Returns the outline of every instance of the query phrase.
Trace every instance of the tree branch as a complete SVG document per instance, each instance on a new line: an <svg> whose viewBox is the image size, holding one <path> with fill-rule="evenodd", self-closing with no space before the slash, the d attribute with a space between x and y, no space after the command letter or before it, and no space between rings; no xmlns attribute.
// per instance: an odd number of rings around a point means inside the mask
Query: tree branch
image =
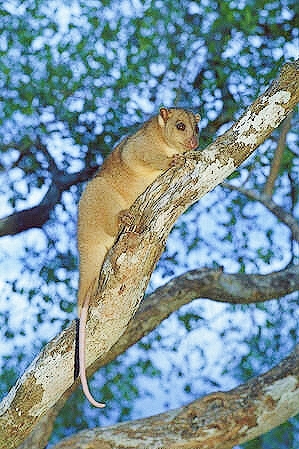
<svg viewBox="0 0 299 449"><path fill-rule="evenodd" d="M88 168L78 173L70 174L59 172L53 175L53 180L47 192L39 205L20 211L14 213L4 218L0 219L0 237L17 234L32 228L40 228L47 222L54 207L60 200L62 193L73 185L88 180L97 171L98 167Z"/></svg>
<svg viewBox="0 0 299 449"><path fill-rule="evenodd" d="M161 324L168 317L183 306L198 298L204 298L216 301L233 304L248 304L266 301L283 297L299 289L299 266L292 266L284 270L265 275L227 274L217 270L209 269L193 270L173 279L163 286L159 287L156 291L149 295L142 302L134 318L130 321L126 330L122 336L108 352L89 367L88 372L89 376L115 359ZM44 433L44 423L52 420L78 386L77 381L63 396L55 407L55 414L52 408L42 420L42 432ZM23 447L33 449L32 436L29 443ZM36 430L40 436L39 423Z"/></svg>
<svg viewBox="0 0 299 449"><path fill-rule="evenodd" d="M165 285L159 288L142 302L140 307L135 316L130 322L122 337L103 358L92 365L88 371L89 375L107 364L154 329L173 312L194 299L202 297L234 304L247 304L269 300L279 297L282 297L299 289L299 266L294 266L281 271L265 275L227 274L215 270L205 269L188 272L170 281ZM79 386L77 381L64 395L60 400L59 409L63 406L68 397ZM61 335L55 338L49 345L53 343L52 352L57 351L60 345L54 342L65 340L65 330ZM43 417L42 426L55 415L51 408L46 417ZM74 322L68 331L73 332L75 327ZM32 442L30 446L24 446L32 448Z"/></svg>
<svg viewBox="0 0 299 449"><path fill-rule="evenodd" d="M193 270L173 279L163 286L159 287L156 291L146 297L142 302L134 318L129 323L121 339L117 341L107 354L90 366L87 373L92 374L102 367L109 363L146 335L152 331L174 312L178 310L183 306L198 298L203 298L224 303L237 304L249 304L263 302L283 297L299 290L299 265L294 265L284 270L265 275L233 274L226 274L221 271L209 269Z"/></svg>
<svg viewBox="0 0 299 449"><path fill-rule="evenodd" d="M90 315L87 325L87 366L106 354L123 333L139 305L155 265L163 249L168 234L179 215L188 207L221 182L238 167L287 115L299 100L299 62L286 64L282 69L280 76L271 86L245 113L227 132L201 153L195 153L186 159L186 165L180 169L171 168L151 185L132 206L131 211L137 218L134 226L124 229L109 252L102 269L97 290L91 302ZM0 441L5 441L7 449L15 448L21 443L44 413L52 407L73 383L74 337L74 324L48 344L23 375L1 404Z"/></svg>
<svg viewBox="0 0 299 449"><path fill-rule="evenodd" d="M271 300L287 295L299 289L299 266L292 266L284 270L266 275L226 274L221 271L209 269L193 270L173 279L148 296L141 304L134 318L130 321L126 330L122 336L110 350L102 358L91 365L88 370L88 375L91 375L101 367L105 366L154 329L165 319L181 307L189 303L196 298L207 298L211 300L234 304L248 304ZM68 398L77 387L76 382L59 401L58 409L62 408ZM51 408L48 415L42 419L48 423L55 416ZM33 445L30 439L29 445L24 446L32 449ZM57 406L55 406L56 413L58 413Z"/></svg>
<svg viewBox="0 0 299 449"><path fill-rule="evenodd" d="M251 199L259 202L262 204L290 229L292 235L292 239L299 242L299 225L297 220L293 216L278 205L267 195L256 192L244 188L240 186L235 186L229 183L226 182L222 183L222 186L231 190L235 190Z"/></svg>
<svg viewBox="0 0 299 449"><path fill-rule="evenodd" d="M292 117L292 111L286 118L283 123L276 150L271 164L270 171L267 181L264 188L264 194L269 197L273 196L275 182L278 176L284 151L285 149L287 134L290 130Z"/></svg>
<svg viewBox="0 0 299 449"><path fill-rule="evenodd" d="M152 417L119 424L104 428L83 431L70 438L61 441L52 449L87 449L91 447L95 449L110 448L118 449L129 448L142 449L149 448L156 449L160 448L175 449L230 449L235 445L249 441L283 423L288 418L298 413L299 395L299 344L292 353L277 366L263 375L253 378L248 382L226 393L214 393L180 408Z"/></svg>

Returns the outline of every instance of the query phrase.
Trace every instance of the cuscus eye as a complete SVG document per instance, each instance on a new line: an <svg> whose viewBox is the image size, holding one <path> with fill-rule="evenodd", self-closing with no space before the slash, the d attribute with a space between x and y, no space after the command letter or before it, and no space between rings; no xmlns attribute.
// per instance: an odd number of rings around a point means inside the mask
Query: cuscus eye
<svg viewBox="0 0 299 449"><path fill-rule="evenodd" d="M195 131L197 135L199 132L199 128L197 124L195 127Z"/></svg>
<svg viewBox="0 0 299 449"><path fill-rule="evenodd" d="M181 131L184 131L186 127L184 123L183 122L179 122L176 124L176 128Z"/></svg>

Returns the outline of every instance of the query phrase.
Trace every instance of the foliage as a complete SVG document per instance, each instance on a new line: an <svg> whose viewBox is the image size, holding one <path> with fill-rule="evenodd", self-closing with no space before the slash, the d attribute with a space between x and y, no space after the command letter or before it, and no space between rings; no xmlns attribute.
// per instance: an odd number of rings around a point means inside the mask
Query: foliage
<svg viewBox="0 0 299 449"><path fill-rule="evenodd" d="M71 185L66 188L41 229L31 229L20 235L1 237L2 288L1 325L7 345L1 351L3 358L3 373L0 377L2 394L14 381L18 371L28 364L43 343L74 317L77 281L76 248L76 206L82 187L80 172L86 167L97 166L121 137L134 131L140 123L163 104L188 107L202 114L200 148L204 147L236 117L276 75L283 61L298 57L298 27L299 5L297 0L228 1L206 0L199 2L165 0L90 1L17 0L6 2L0 8L0 116L2 217L39 204L51 185L66 174L78 174ZM298 297L292 296L289 300L258 306L219 307L197 301L183 309L121 358L122 362L109 365L101 374L103 390L116 413L105 411L101 416L89 412L88 425L136 416L141 407L132 405L137 396L145 401L153 389L163 389L174 383L179 392L176 398L161 399L157 407L174 406L213 389L232 387L237 380L245 380L279 361L297 338ZM181 217L173 232L151 283L150 289L185 270L202 266L221 266L232 272L267 272L284 267L298 258L298 249L289 232L265 207L234 190L218 188ZM298 214L298 131L293 127L285 143L285 149L276 180L273 198L290 213ZM279 137L278 130L230 180L231 184L263 193ZM277 442L287 429L289 444L282 447L291 448L297 423L293 420L272 433ZM60 435L69 433L71 411L81 406L66 406L58 421ZM247 447L270 448L269 437L265 437ZM209 349L210 340L218 349L212 358ZM82 428L82 422L72 421L73 430ZM215 371L219 354L225 354ZM298 111L293 118L293 124L298 118Z"/></svg>

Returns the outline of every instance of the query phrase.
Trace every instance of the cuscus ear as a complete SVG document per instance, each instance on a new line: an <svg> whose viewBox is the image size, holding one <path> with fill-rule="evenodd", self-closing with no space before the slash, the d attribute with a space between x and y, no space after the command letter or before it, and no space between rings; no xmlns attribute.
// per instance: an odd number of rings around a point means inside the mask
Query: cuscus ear
<svg viewBox="0 0 299 449"><path fill-rule="evenodd" d="M195 114L195 118L198 123L201 119L201 118L200 114L196 113L198 114Z"/></svg>
<svg viewBox="0 0 299 449"><path fill-rule="evenodd" d="M164 127L169 117L169 110L167 108L163 107L161 107L159 111L158 121L160 126L163 127Z"/></svg>

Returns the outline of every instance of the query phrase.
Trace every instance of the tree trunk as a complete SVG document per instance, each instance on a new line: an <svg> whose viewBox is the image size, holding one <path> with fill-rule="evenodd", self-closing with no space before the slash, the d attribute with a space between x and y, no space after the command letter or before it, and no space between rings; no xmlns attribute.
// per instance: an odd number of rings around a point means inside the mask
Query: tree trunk
<svg viewBox="0 0 299 449"><path fill-rule="evenodd" d="M181 168L172 168L158 178L138 199L131 208L131 212L136 218L135 224L121 232L105 261L99 279L98 287L91 302L89 319L87 325L87 367L104 356L125 331L130 320L136 312L156 263L163 250L166 239L177 218L192 204L212 189L234 171L282 121L299 101L299 63L287 63L282 69L280 76L270 87L227 132L202 152L195 152L187 156L185 165ZM60 398L73 384L73 367L75 344L75 327L73 323L70 327L50 342L32 363L0 405L0 442L7 449L14 449L23 441L44 414L57 403ZM191 405L189 419L194 420L193 428L197 429L199 416ZM269 400L274 407L277 394L270 386ZM180 425L185 418L183 414L176 417L176 432L180 431ZM288 381L289 391L296 391L291 377ZM233 442L232 429L228 428L228 434ZM191 436L189 447L194 447ZM150 418L153 422L159 418ZM259 425L260 429L264 431L264 427ZM206 439L211 438L208 432Z"/></svg>

